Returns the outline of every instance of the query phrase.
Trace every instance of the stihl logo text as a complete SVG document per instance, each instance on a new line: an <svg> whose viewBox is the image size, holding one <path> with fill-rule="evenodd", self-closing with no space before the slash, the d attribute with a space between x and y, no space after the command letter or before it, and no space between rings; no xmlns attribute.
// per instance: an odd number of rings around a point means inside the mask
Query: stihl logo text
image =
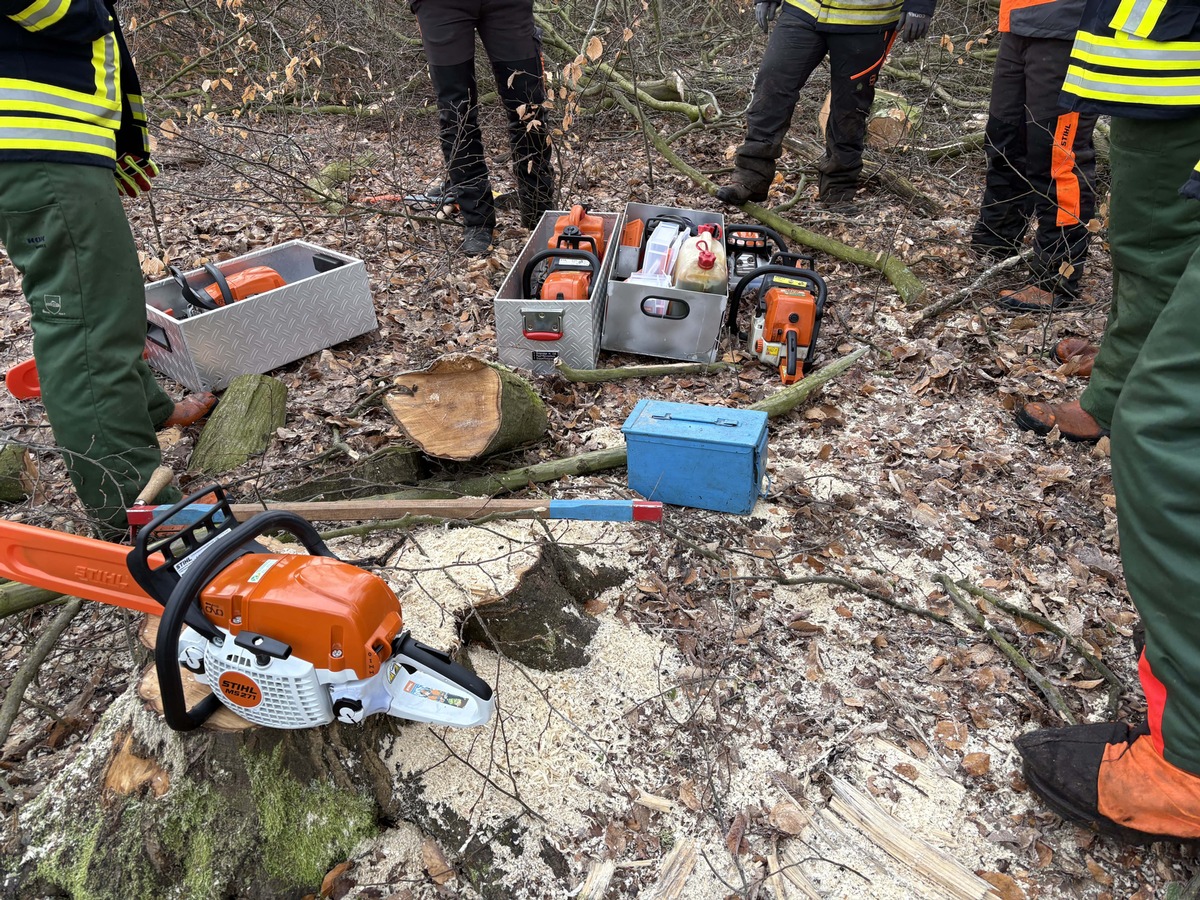
<svg viewBox="0 0 1200 900"><path fill-rule="evenodd" d="M90 583L124 588L129 586L129 580L123 572L97 569L79 565L74 568L74 574L75 580Z"/></svg>
<svg viewBox="0 0 1200 900"><path fill-rule="evenodd" d="M227 671L220 676L218 683L222 694L231 702L244 708L251 708L257 706L262 700L260 688L253 680L241 673L231 671Z"/></svg>

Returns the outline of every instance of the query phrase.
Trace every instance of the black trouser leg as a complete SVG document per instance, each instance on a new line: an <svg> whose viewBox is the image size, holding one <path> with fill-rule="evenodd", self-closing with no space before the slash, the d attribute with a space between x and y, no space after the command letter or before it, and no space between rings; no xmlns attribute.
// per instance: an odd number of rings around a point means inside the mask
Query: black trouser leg
<svg viewBox="0 0 1200 900"><path fill-rule="evenodd" d="M1006 32L1002 37L994 71L988 121L985 132L985 152L987 163L984 191L979 218L971 234L971 245L983 251L996 250L999 255L1009 255L1018 251L1028 225L1034 199L1030 185L1024 176L1027 157L1026 134L1026 88L1025 67L1020 39Z"/></svg>
<svg viewBox="0 0 1200 900"><path fill-rule="evenodd" d="M1069 64L1072 42L1067 40L1026 39L1025 68L1029 110L1026 125L1028 161L1026 173L1033 192L1033 212L1037 222L1031 267L1036 285L1056 293L1077 295L1090 237L1087 225L1095 213L1095 152L1092 138L1097 116L1077 113L1058 106L1056 88L1061 85Z"/></svg>
<svg viewBox="0 0 1200 900"><path fill-rule="evenodd" d="M545 90L540 56L514 62L493 60L493 68L500 96L508 117L510 142L522 224L529 229L535 227L541 214L554 206L555 179L551 159L551 148L544 115Z"/></svg>
<svg viewBox="0 0 1200 900"><path fill-rule="evenodd" d="M437 97L439 116L439 134L442 151L448 167L450 180L467 226L495 227L496 217L478 119L478 96L473 60L455 65L428 67Z"/></svg>
<svg viewBox="0 0 1200 900"><path fill-rule="evenodd" d="M788 12L786 4L771 33L755 82L753 98L747 117L747 140L737 149L735 179L755 191L767 191L774 177L784 138L789 128L800 91L826 54L826 35L817 32L811 24Z"/></svg>
<svg viewBox="0 0 1200 900"><path fill-rule="evenodd" d="M819 165L819 199L837 201L853 197L861 170L867 119L875 93L875 79L883 64L894 33L888 30L880 32L833 32L825 36L829 51L831 76L831 98L830 113L826 127L826 153Z"/></svg>

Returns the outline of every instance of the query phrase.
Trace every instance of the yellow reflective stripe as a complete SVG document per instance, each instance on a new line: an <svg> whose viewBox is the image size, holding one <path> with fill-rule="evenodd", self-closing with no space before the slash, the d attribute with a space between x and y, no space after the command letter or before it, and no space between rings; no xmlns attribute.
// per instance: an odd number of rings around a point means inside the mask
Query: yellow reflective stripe
<svg viewBox="0 0 1200 900"><path fill-rule="evenodd" d="M116 102L119 108L119 57L115 35L109 33L93 42L92 63L95 75L96 97L102 97L111 102Z"/></svg>
<svg viewBox="0 0 1200 900"><path fill-rule="evenodd" d="M1141 77L1093 72L1073 64L1068 69L1063 87L1065 91L1081 96L1118 102L1170 106L1200 105L1200 75L1179 77L1164 76L1156 77Z"/></svg>
<svg viewBox="0 0 1200 900"><path fill-rule="evenodd" d="M83 143L77 143L66 139L62 140L28 141L20 139L10 139L0 136L0 150L43 150L65 152L85 153L116 161L115 146L106 148Z"/></svg>
<svg viewBox="0 0 1200 900"><path fill-rule="evenodd" d="M1084 63L1115 68L1142 70L1164 71L1200 69L1200 51L1196 51L1191 57L1152 54L1138 55L1120 55L1109 52L1091 52L1077 43L1071 54L1073 60Z"/></svg>
<svg viewBox="0 0 1200 900"><path fill-rule="evenodd" d="M121 106L119 100L101 103L89 95L33 81L0 78L0 111L23 113L35 112L48 114L114 128L119 126L121 115Z"/></svg>
<svg viewBox="0 0 1200 900"><path fill-rule="evenodd" d="M791 5L808 14L823 24L864 25L889 24L897 20L901 3L897 2L886 6L873 6L864 9L861 5L824 4L817 0L785 0Z"/></svg>
<svg viewBox="0 0 1200 900"><path fill-rule="evenodd" d="M1111 27L1118 31L1144 38L1148 37L1157 23L1166 5L1166 0L1122 0L1115 15L1109 23Z"/></svg>
<svg viewBox="0 0 1200 900"><path fill-rule="evenodd" d="M69 8L71 0L37 0L27 8L9 17L30 32L39 31L57 22L65 15Z"/></svg>
<svg viewBox="0 0 1200 900"><path fill-rule="evenodd" d="M147 119L144 106L144 100L141 95L129 94L127 98L129 102L133 119L139 123L146 123Z"/></svg>
<svg viewBox="0 0 1200 900"><path fill-rule="evenodd" d="M115 135L112 130L70 121L32 117L0 116L0 149L44 149L90 153L115 159Z"/></svg>

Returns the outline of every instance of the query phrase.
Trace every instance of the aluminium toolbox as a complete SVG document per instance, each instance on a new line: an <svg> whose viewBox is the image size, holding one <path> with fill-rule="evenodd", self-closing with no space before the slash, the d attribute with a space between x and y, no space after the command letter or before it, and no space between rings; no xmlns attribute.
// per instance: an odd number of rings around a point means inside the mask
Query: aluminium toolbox
<svg viewBox="0 0 1200 900"><path fill-rule="evenodd" d="M601 217L605 242L605 251L601 260L600 271L592 276L590 296L587 300L544 300L526 297L525 270L537 254L547 250L559 218L570 214L566 211L548 211L543 215L494 298L494 307L497 349L500 362L510 367L529 370L537 374L553 374L558 358L572 368L592 369L596 367L600 344L605 296L620 233L620 213L588 211L588 215Z"/></svg>
<svg viewBox="0 0 1200 900"><path fill-rule="evenodd" d="M218 268L227 277L255 266L267 266L277 271L286 284L281 287L181 319L166 311L179 309L183 300L178 282L170 278L146 286L148 327L146 345L149 365L193 391L221 390L238 375L262 373L378 328L364 264L360 259L296 240L219 262ZM199 290L213 281L204 268L185 273L188 283Z"/></svg>
<svg viewBox="0 0 1200 900"><path fill-rule="evenodd" d="M639 401L621 428L627 443L627 468L630 487L648 500L737 514L748 514L756 503L765 474L767 458L767 412L644 399Z"/></svg>
<svg viewBox="0 0 1200 900"><path fill-rule="evenodd" d="M626 281L637 268L641 261L624 260L615 266L608 289L601 347L608 350L697 362L711 363L716 360L719 340L728 301L728 286L719 293L698 292L668 287L655 287ZM704 224L717 224L724 240L725 219L717 213L636 203L628 203L622 219L625 224L638 220L647 221L656 216L669 215L686 217L697 227Z"/></svg>

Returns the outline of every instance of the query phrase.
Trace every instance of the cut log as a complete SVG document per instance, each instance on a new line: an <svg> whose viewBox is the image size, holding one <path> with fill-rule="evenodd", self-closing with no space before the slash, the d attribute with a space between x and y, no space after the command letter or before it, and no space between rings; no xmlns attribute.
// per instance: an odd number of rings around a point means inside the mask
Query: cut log
<svg viewBox="0 0 1200 900"><path fill-rule="evenodd" d="M410 447L395 446L384 448L363 459L344 466L338 474L317 478L289 488L274 492L274 498L284 501L342 500L375 495L382 492L397 490L403 486L413 484L425 476L425 462L420 452Z"/></svg>
<svg viewBox="0 0 1200 900"><path fill-rule="evenodd" d="M539 440L547 430L547 417L544 405L532 385L510 370L464 355L442 357L425 371L405 373L396 379L402 389L385 395L385 403L407 436L429 456L461 461L489 455Z"/></svg>
<svg viewBox="0 0 1200 900"><path fill-rule="evenodd" d="M477 641L527 666L546 671L560 671L585 665L591 660L585 649L599 626L598 620L583 610L583 604L597 597L608 588L624 582L629 574L622 570L603 568L593 571L582 566L574 552L557 544L541 544L539 559L519 574L517 586L503 595L480 598L464 623L462 633L464 640Z"/></svg>
<svg viewBox="0 0 1200 900"><path fill-rule="evenodd" d="M37 470L32 458L27 449L17 444L6 444L0 450L0 502L9 503L19 503L29 498L32 493L37 476Z"/></svg>
<svg viewBox="0 0 1200 900"><path fill-rule="evenodd" d="M57 591L31 586L16 582L5 582L0 584L0 618L27 610L60 599L63 595Z"/></svg>
<svg viewBox="0 0 1200 900"><path fill-rule="evenodd" d="M919 124L921 115L919 108L915 107L900 94L877 89L867 121L866 146L880 151L893 149ZM818 114L819 131L824 136L830 111L831 97L828 91Z"/></svg>
<svg viewBox="0 0 1200 900"><path fill-rule="evenodd" d="M286 386L277 379L263 375L243 375L235 378L229 385L201 433L189 462L189 468L193 471L214 475L227 472L266 450L276 430L284 425L286 414Z"/></svg>

